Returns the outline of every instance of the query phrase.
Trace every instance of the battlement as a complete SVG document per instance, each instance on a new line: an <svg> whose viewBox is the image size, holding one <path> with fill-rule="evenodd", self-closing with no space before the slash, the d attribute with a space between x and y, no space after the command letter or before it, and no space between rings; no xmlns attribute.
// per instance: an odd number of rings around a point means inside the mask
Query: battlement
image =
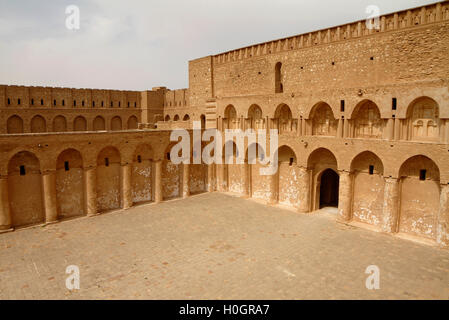
<svg viewBox="0 0 449 320"><path fill-rule="evenodd" d="M376 34L417 27L449 20L449 2L446 1L434 4L401 11L380 16L380 27L378 30L374 29L368 29L364 20L354 22L308 33L257 44L214 55L213 60L213 64L223 64L229 62L253 58L254 57L301 49L308 48L331 43L345 41L355 38L367 37Z"/></svg>

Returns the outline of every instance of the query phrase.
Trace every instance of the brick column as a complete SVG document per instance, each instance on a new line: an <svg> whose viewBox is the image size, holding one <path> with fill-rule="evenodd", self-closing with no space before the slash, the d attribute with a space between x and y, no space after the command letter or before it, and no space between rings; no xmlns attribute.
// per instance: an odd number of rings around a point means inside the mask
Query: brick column
<svg viewBox="0 0 449 320"><path fill-rule="evenodd" d="M449 184L441 185L440 202L440 206L438 218L437 231L437 243L442 246L447 247L449 246Z"/></svg>
<svg viewBox="0 0 449 320"><path fill-rule="evenodd" d="M243 175L243 197L248 198L250 197L250 168L251 168L249 164L246 161L243 165L244 172Z"/></svg>
<svg viewBox="0 0 449 320"><path fill-rule="evenodd" d="M338 138L342 138L343 136L343 119L338 119L337 133L336 137Z"/></svg>
<svg viewBox="0 0 449 320"><path fill-rule="evenodd" d="M396 178L385 178L384 199L383 211L382 220L382 232L392 233L396 232L399 214L398 210L399 210L398 204L399 200L399 180Z"/></svg>
<svg viewBox="0 0 449 320"><path fill-rule="evenodd" d="M122 188L122 205L123 209L127 209L131 207L132 207L133 203L132 190L132 169L130 164L126 164L121 166L122 172L122 176L121 174L122 182L121 184Z"/></svg>
<svg viewBox="0 0 449 320"><path fill-rule="evenodd" d="M11 217L9 203L8 186L7 177L5 176L1 176L0 179L0 231L3 230L7 230L11 228Z"/></svg>
<svg viewBox="0 0 449 320"><path fill-rule="evenodd" d="M299 173L298 182L299 187L298 194L298 212L303 213L308 213L310 210L310 171L306 168L300 167L298 168Z"/></svg>
<svg viewBox="0 0 449 320"><path fill-rule="evenodd" d="M387 118L387 140L391 141L392 140L394 139L394 120L393 118L389 118L388 120Z"/></svg>
<svg viewBox="0 0 449 320"><path fill-rule="evenodd" d="M207 191L209 192L213 192L214 190L214 178L213 174L214 170L213 171L214 165L215 164L209 164L207 167L207 174L208 172L207 181Z"/></svg>
<svg viewBox="0 0 449 320"><path fill-rule="evenodd" d="M351 216L352 194L352 178L350 173L346 171L340 171L339 191L338 218L339 221L346 222L351 220Z"/></svg>
<svg viewBox="0 0 449 320"><path fill-rule="evenodd" d="M278 203L278 199L279 199L278 195L279 191L278 186L279 177L278 172L279 174L279 168L275 173L269 176L270 178L270 195L269 204L274 204Z"/></svg>
<svg viewBox="0 0 449 320"><path fill-rule="evenodd" d="M162 184L162 160L159 160L154 162L155 168L154 178L155 194L155 200L154 198L155 203L159 203L159 202L163 201Z"/></svg>
<svg viewBox="0 0 449 320"><path fill-rule="evenodd" d="M394 120L394 140L399 141L401 137L401 120L396 118Z"/></svg>
<svg viewBox="0 0 449 320"><path fill-rule="evenodd" d="M349 120L347 119L342 120L344 121L343 126L343 138L347 138L351 137L349 135Z"/></svg>
<svg viewBox="0 0 449 320"><path fill-rule="evenodd" d="M189 197L190 195L190 165L188 164L182 164L182 197L185 198Z"/></svg>
<svg viewBox="0 0 449 320"><path fill-rule="evenodd" d="M95 166L90 168L86 168L84 172L85 187L85 191L86 213L89 216L96 215L97 213L97 203L96 180L96 170Z"/></svg>
<svg viewBox="0 0 449 320"><path fill-rule="evenodd" d="M57 207L56 188L56 178L55 171L49 171L43 173L42 177L43 185L44 200L45 214L45 223L55 223L58 219Z"/></svg>

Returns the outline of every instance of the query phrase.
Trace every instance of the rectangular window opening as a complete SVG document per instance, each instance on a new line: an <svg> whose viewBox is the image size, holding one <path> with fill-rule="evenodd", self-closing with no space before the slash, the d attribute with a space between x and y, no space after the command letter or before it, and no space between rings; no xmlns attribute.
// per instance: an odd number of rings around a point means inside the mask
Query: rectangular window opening
<svg viewBox="0 0 449 320"><path fill-rule="evenodd" d="M62 100L62 106L65 106L65 100Z"/></svg>
<svg viewBox="0 0 449 320"><path fill-rule="evenodd" d="M424 170L420 170L420 180L422 181L426 180L426 178L427 170L423 169Z"/></svg>
<svg viewBox="0 0 449 320"><path fill-rule="evenodd" d="M8 98L8 105L12 104L11 103L10 98Z"/></svg>
<svg viewBox="0 0 449 320"><path fill-rule="evenodd" d="M44 102L42 98L41 101L41 106L44 105Z"/></svg>
<svg viewBox="0 0 449 320"><path fill-rule="evenodd" d="M74 100L73 104L76 108L76 100Z"/></svg>
<svg viewBox="0 0 449 320"><path fill-rule="evenodd" d="M109 159L107 158L105 158L105 166L108 167L109 165Z"/></svg>
<svg viewBox="0 0 449 320"><path fill-rule="evenodd" d="M141 157L139 154L137 157L138 163L141 163L142 162Z"/></svg>
<svg viewBox="0 0 449 320"><path fill-rule="evenodd" d="M67 161L64 162L64 167L65 171L69 171L69 162Z"/></svg>
<svg viewBox="0 0 449 320"><path fill-rule="evenodd" d="M294 158L290 158L289 165L290 166L292 166L294 161Z"/></svg>
<svg viewBox="0 0 449 320"><path fill-rule="evenodd" d="M345 111L345 100L341 100L341 108L340 106L341 112L343 112Z"/></svg>
<svg viewBox="0 0 449 320"><path fill-rule="evenodd" d="M170 160L170 152L168 152L167 155L167 160Z"/></svg>
<svg viewBox="0 0 449 320"><path fill-rule="evenodd" d="M25 167L26 166L22 165L20 167L20 175L23 176L26 174Z"/></svg>
<svg viewBox="0 0 449 320"><path fill-rule="evenodd" d="M21 103L21 99L18 99L18 105L22 104Z"/></svg>
<svg viewBox="0 0 449 320"><path fill-rule="evenodd" d="M392 110L397 110L397 98L393 98L392 101Z"/></svg>
<svg viewBox="0 0 449 320"><path fill-rule="evenodd" d="M374 167L375 166L371 165L369 167L369 174L372 175L374 174Z"/></svg>
<svg viewBox="0 0 449 320"><path fill-rule="evenodd" d="M34 105L34 99L31 99L31 105Z"/></svg>

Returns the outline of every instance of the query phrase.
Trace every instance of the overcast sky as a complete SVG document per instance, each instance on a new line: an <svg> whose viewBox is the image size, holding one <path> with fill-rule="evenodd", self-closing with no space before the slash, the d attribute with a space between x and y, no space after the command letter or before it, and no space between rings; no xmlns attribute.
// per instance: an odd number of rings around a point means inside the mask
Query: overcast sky
<svg viewBox="0 0 449 320"><path fill-rule="evenodd" d="M130 90L145 90L157 86L165 86L172 89L188 87L188 61L193 59L275 39L308 32L366 18L365 8L369 5L377 5L383 14L437 2L421 0L268 0L78 0L0 0L0 84L6 84ZM77 5L80 10L80 30L67 30L65 21L67 17L65 10L67 5Z"/></svg>

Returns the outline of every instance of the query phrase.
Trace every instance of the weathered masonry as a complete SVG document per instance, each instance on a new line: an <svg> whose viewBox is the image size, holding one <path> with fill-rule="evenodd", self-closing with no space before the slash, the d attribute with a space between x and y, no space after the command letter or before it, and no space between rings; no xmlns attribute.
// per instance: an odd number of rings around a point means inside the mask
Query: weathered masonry
<svg viewBox="0 0 449 320"><path fill-rule="evenodd" d="M0 226L4 230L41 223L51 223L68 217L89 215L120 208L128 208L138 203L188 196L198 192L225 191L265 200L269 204L280 204L296 207L299 213L306 214L327 206L338 206L338 220L384 232L418 238L444 247L449 247L449 2L440 3L381 16L379 30L369 30L363 21L255 45L195 60L189 62L189 89L174 90L159 87L143 92L36 87L0 86L0 201ZM174 128L191 129L194 120L201 121L202 128L279 130L279 170L275 176L259 176L259 165L175 165L170 162L170 130Z"/></svg>

